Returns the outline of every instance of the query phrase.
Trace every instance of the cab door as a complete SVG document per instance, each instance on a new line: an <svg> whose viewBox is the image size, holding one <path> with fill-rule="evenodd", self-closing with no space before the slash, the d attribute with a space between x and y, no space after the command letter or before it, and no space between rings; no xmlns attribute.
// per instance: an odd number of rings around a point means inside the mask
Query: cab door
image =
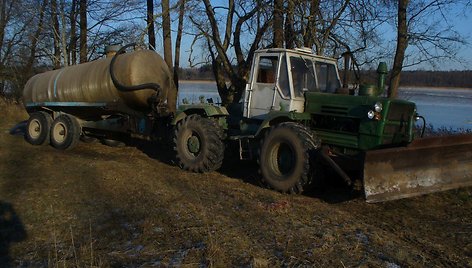
<svg viewBox="0 0 472 268"><path fill-rule="evenodd" d="M284 53L265 53L256 57L254 66L249 84L247 85L246 94L245 116L249 118L265 119L267 115L270 111L288 111L290 108L290 90L287 72L287 66Z"/></svg>
<svg viewBox="0 0 472 268"><path fill-rule="evenodd" d="M253 71L252 80L247 91L247 105L245 115L250 118L259 118L263 119L269 111L273 110L274 100L276 89L277 77L279 61L279 55L274 53L272 54L265 54L257 56L255 60L255 64Z"/></svg>

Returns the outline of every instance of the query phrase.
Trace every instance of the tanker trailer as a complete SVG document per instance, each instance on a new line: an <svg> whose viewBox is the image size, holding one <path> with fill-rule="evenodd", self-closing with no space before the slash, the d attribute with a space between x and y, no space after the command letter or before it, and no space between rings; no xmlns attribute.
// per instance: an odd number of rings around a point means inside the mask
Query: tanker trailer
<svg viewBox="0 0 472 268"><path fill-rule="evenodd" d="M56 149L65 150L73 148L78 142L98 138L108 145L115 145L117 137L122 138L135 137L150 140L161 140L173 144L175 163L183 169L198 172L205 172L218 169L222 164L224 149L224 135L222 127L225 118L228 114L225 108L210 104L182 105L177 112L176 105L177 91L166 63L156 52L149 50L135 50L127 53L127 48L136 44L130 44L121 48L114 46L107 48L107 57L91 62L68 67L35 75L27 81L23 94L25 108L30 116L26 126L25 139L33 145L51 144Z"/></svg>

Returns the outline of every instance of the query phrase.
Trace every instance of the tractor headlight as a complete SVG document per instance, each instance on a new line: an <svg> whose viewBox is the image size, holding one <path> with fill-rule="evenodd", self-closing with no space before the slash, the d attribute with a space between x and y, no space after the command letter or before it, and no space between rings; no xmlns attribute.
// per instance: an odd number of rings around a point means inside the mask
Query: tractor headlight
<svg viewBox="0 0 472 268"><path fill-rule="evenodd" d="M370 110L367 114L367 115L369 119L373 119L375 116L375 112L372 110Z"/></svg>
<svg viewBox="0 0 472 268"><path fill-rule="evenodd" d="M380 112L382 111L383 107L382 103L380 102L376 102L374 106L374 108L375 112L381 113Z"/></svg>

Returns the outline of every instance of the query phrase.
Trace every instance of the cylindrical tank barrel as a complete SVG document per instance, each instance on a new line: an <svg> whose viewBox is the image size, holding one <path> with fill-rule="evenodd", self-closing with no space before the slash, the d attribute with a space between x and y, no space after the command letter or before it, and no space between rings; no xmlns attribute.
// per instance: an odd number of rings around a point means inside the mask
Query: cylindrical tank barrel
<svg viewBox="0 0 472 268"><path fill-rule="evenodd" d="M56 103L66 102L122 104L136 111L146 112L151 110L149 99L157 94L154 89L147 89L131 91L120 91L114 84L110 75L110 63L113 58L105 58L91 62L67 67L61 69L38 74L29 79L24 88L23 95L25 105L37 103ZM113 71L118 81L123 85L130 86L152 83L160 85L160 89L157 95L161 103L167 103L169 112L175 111L175 100L170 100L175 94L175 87L173 83L171 74L166 64L158 54L149 50L139 50L122 54L116 58Z"/></svg>

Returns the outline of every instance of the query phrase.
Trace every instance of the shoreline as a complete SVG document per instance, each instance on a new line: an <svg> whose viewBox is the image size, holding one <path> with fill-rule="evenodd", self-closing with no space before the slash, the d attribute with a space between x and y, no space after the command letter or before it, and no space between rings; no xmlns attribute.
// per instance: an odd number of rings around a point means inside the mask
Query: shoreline
<svg viewBox="0 0 472 268"><path fill-rule="evenodd" d="M399 87L399 91L402 92L409 92L407 91L414 92L440 92L461 93L472 93L472 88L449 87L424 87L412 86L409 86L405 87Z"/></svg>

